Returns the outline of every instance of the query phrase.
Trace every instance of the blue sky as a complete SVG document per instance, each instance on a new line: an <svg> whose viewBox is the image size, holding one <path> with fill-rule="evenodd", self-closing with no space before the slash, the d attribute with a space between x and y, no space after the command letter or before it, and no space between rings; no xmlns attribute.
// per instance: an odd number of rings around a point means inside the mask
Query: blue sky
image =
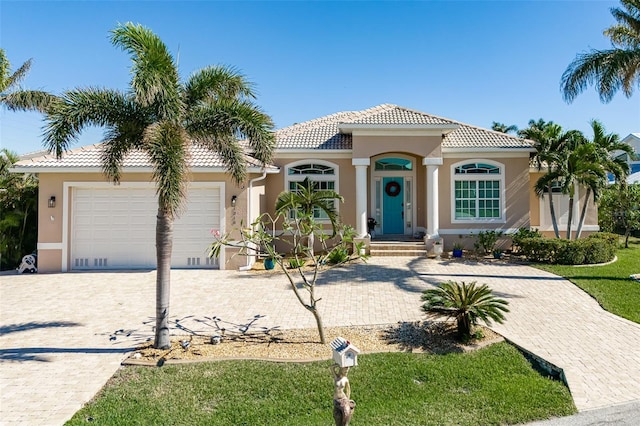
<svg viewBox="0 0 640 426"><path fill-rule="evenodd" d="M0 0L0 46L5 49L14 69L31 57L35 64L22 86L57 93L77 87L93 86L126 89L129 79L129 58L110 44L108 34L117 24L132 21L151 28L179 58L181 74L185 77L195 70L210 64L235 65L256 84L259 95L257 102L274 120L278 128L340 111L363 109L384 103L392 103L483 127L490 127L493 120L525 128L529 119L553 120L566 128L589 132L589 119L599 118L609 130L623 136L640 130L640 92L628 100L620 92L609 104L601 104L593 87L568 105L563 101L558 87L562 73L578 52L611 46L601 32L614 22L608 10L619 2L603 1L521 1L313 2L123 1L45 2ZM39 114L8 112L0 111L0 147L24 153L41 149L42 122ZM89 129L75 146L100 142L101 130Z"/></svg>

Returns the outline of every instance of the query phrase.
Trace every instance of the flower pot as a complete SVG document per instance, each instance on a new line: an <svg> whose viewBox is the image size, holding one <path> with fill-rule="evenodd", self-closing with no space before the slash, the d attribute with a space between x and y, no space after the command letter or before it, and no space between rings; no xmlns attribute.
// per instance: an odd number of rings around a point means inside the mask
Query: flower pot
<svg viewBox="0 0 640 426"><path fill-rule="evenodd" d="M272 258L265 258L263 263L264 265L265 270L273 270L275 267L275 260Z"/></svg>
<svg viewBox="0 0 640 426"><path fill-rule="evenodd" d="M453 257L456 258L461 258L463 255L463 249L458 249L454 248L453 251Z"/></svg>

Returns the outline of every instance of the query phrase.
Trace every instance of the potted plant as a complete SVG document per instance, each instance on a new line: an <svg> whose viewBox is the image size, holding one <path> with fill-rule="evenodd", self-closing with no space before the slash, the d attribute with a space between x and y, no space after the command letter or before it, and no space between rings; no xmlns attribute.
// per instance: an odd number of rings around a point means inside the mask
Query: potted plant
<svg viewBox="0 0 640 426"><path fill-rule="evenodd" d="M463 255L463 245L459 242L455 242L453 248L453 257L456 258L461 258Z"/></svg>
<svg viewBox="0 0 640 426"><path fill-rule="evenodd" d="M273 270L275 267L275 259L271 257L266 257L263 262L265 270Z"/></svg>

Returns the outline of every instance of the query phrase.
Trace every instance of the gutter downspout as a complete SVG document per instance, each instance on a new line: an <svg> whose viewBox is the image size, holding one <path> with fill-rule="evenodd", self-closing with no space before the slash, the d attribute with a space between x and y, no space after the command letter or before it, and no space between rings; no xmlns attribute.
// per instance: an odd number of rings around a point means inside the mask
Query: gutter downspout
<svg viewBox="0 0 640 426"><path fill-rule="evenodd" d="M263 172L262 175L249 181L247 203L247 222L251 223L250 215L252 214L252 190L254 182L256 182L265 179L267 174L266 169L263 168ZM245 271L250 270L255 262L255 255L251 256L247 254L247 260L246 265L239 268L240 271Z"/></svg>

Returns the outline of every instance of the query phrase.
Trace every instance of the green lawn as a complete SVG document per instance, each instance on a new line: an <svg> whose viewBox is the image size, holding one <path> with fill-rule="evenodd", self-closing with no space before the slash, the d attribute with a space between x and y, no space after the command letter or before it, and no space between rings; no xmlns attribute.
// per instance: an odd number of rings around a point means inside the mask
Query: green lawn
<svg viewBox="0 0 640 426"><path fill-rule="evenodd" d="M605 266L581 267L550 265L535 265L539 268L567 278L596 299L603 308L610 312L640 324L640 284L629 279L630 274L640 273L640 239L631 239L628 249L620 248L617 253L618 261Z"/></svg>
<svg viewBox="0 0 640 426"><path fill-rule="evenodd" d="M140 424L171 425L333 425L332 410L333 383L328 361L303 364L244 361L222 361L177 366L168 364L161 368L127 367L120 369L95 400L78 412L68 424L123 425ZM359 365L349 373L353 398L357 404L352 425L475 425L510 424L572 414L575 409L568 389L560 383L540 376L517 350L504 342L472 353L464 354L430 355L403 353L370 354L359 357Z"/></svg>

